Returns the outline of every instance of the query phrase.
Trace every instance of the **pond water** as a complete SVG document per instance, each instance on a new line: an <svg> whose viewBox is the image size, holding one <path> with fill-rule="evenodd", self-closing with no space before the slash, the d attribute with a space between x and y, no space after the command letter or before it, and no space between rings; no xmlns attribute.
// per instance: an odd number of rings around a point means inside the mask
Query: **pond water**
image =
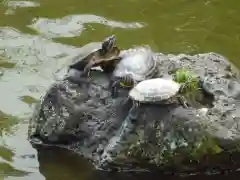
<svg viewBox="0 0 240 180"><path fill-rule="evenodd" d="M70 180L130 179L171 179L175 177L164 177L160 175L152 175L120 174L113 173L109 174L93 171L91 166L74 154L59 151L46 150L42 153L38 154L26 140L28 121L33 109L33 104L44 94L51 83L56 79L58 71L77 54L86 51L81 46L88 44L87 49L95 46L107 36L113 34L117 36L118 43L121 48L127 48L137 45L146 44L151 46L156 51L168 53L190 53L190 54L213 51L222 54L232 61L236 66L240 68L240 53L239 49L240 45L240 1L234 0L225 1L221 0L147 0L129 0L115 1L107 0L103 1L91 0L86 1L80 0L46 0L24 1L2 0L0 4L0 122L0 179L13 180L45 180L61 180L66 179ZM227 176L198 177L188 177L196 179L225 179Z"/></svg>

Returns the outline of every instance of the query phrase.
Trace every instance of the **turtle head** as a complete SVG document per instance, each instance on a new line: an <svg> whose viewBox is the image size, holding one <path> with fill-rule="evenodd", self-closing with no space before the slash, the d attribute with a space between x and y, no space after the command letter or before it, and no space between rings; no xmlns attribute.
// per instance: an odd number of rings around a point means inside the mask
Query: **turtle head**
<svg viewBox="0 0 240 180"><path fill-rule="evenodd" d="M106 52L104 53L108 52L112 51L112 50L115 45L116 39L115 35L111 35L113 36L110 36L104 39L102 43L102 48L103 52Z"/></svg>
<svg viewBox="0 0 240 180"><path fill-rule="evenodd" d="M118 92L118 88L130 89L136 85L137 83L137 81L132 77L133 76L129 74L127 75L126 75L118 77L113 76L111 79L111 80L110 84L112 93L112 97L117 97Z"/></svg>
<svg viewBox="0 0 240 180"><path fill-rule="evenodd" d="M134 86L135 86L136 82L131 75L127 75L121 78L120 86L122 87L131 88Z"/></svg>
<svg viewBox="0 0 240 180"><path fill-rule="evenodd" d="M118 77L115 77L115 82L120 84L118 85L123 88L130 88L134 87L137 83L138 82L134 79L132 74L126 74L126 75Z"/></svg>

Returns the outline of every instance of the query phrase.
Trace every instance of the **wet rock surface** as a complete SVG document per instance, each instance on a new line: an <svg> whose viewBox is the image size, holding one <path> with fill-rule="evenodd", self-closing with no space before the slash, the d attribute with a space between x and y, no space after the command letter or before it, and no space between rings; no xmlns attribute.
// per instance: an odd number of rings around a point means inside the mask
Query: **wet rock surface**
<svg viewBox="0 0 240 180"><path fill-rule="evenodd" d="M237 161L239 152L240 118L240 105L239 100L240 86L238 73L226 58L216 53L207 53L190 56L184 54L176 55L156 53L154 58L157 59L159 72L158 77L170 77L173 72L180 67L188 68L200 77L204 95L212 100L210 105L200 104L186 109L177 105L158 105L142 104L139 108L136 116L129 112L132 106L131 100L127 99L128 89L120 89L119 98L112 99L109 87L109 76L103 72L97 71L92 71L90 82L83 82L76 84L66 79L56 82L49 90L36 109L30 123L29 130L29 138L32 144L51 145L63 147L74 151L93 161L97 167L108 167L112 168L133 170L138 168L150 170L157 169L175 172L195 172L210 169L232 169L240 167ZM105 164L98 164L107 157ZM207 106L209 110L202 109ZM124 135L119 139L122 133Z"/></svg>

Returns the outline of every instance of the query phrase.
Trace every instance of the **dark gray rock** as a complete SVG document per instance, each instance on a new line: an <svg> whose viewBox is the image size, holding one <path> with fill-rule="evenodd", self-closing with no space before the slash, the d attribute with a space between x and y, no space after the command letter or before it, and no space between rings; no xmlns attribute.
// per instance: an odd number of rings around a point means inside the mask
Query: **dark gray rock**
<svg viewBox="0 0 240 180"><path fill-rule="evenodd" d="M134 168L166 170L177 172L195 172L208 169L217 169L236 168L240 165L237 161L239 152L239 143L240 131L239 127L240 119L240 111L239 94L240 88L238 72L225 57L215 53L200 54L192 56L183 54L177 55L167 55L156 53L155 59L157 59L159 72L158 77L169 77L176 69L181 67L188 68L198 75L202 81L203 95L209 100L207 104L199 102L200 106L196 106L186 109L174 104L172 105L152 105L148 104L142 105L133 113L129 113L133 103L127 97L128 89L119 89L120 93L118 98L112 99L109 87L109 77L102 72L96 71L92 72L90 82L83 82L74 83L66 79L55 83L50 89L37 107L31 120L29 131L29 139L34 144L51 145L60 146L74 151L94 161L97 167L107 167L122 169ZM231 156L236 158L226 158Z"/></svg>
<svg viewBox="0 0 240 180"><path fill-rule="evenodd" d="M94 71L91 73L93 78L88 82L83 81L81 84L76 84L67 79L54 83L46 94L42 99L40 103L36 105L35 111L31 119L29 129L29 139L35 144L62 146L63 145L79 153L89 151L83 154L90 156L100 147L104 147L108 140L122 124L132 104L130 103L123 103L127 95L127 92L122 92L120 97L112 100L110 91L108 91L108 77L103 73L98 71Z"/></svg>

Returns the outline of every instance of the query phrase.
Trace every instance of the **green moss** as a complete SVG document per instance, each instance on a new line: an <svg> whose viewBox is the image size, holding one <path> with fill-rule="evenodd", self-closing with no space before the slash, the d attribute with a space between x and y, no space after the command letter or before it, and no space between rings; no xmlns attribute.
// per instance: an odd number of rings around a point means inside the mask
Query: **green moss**
<svg viewBox="0 0 240 180"><path fill-rule="evenodd" d="M173 76L174 80L175 81L181 84L185 84L185 85L182 91L183 94L194 93L199 89L198 82L198 78L189 70L182 68L180 69L179 69L175 72Z"/></svg>
<svg viewBox="0 0 240 180"><path fill-rule="evenodd" d="M150 163L156 164L160 166L170 167L171 166L179 166L186 165L190 163L197 163L203 161L205 157L210 157L213 155L221 153L223 151L215 140L209 136L205 135L196 135L196 138L190 141L190 140L181 136L174 134L177 139L173 140L169 140L161 142L161 144L156 144L156 146L151 146L147 141L133 145L128 151L130 156L139 160L143 161L147 161ZM172 141L174 141L177 146L176 148L171 148ZM183 141L187 144L183 146L181 145Z"/></svg>
<svg viewBox="0 0 240 180"><path fill-rule="evenodd" d="M216 154L218 154L222 152L222 150L216 142L210 137L204 136L200 138L195 142L191 143L190 142L188 146L184 147L179 147L172 151L171 152L168 148L165 152L162 153L162 160L161 164L165 165L180 164L184 161L185 162L197 162L201 161L203 157L210 156Z"/></svg>
<svg viewBox="0 0 240 180"><path fill-rule="evenodd" d="M206 155L210 155L217 154L221 152L222 152L222 150L216 142L212 138L205 136L203 136L200 140L192 145L190 155L189 153L189 158L194 159L192 160L197 160L201 159L202 156Z"/></svg>

